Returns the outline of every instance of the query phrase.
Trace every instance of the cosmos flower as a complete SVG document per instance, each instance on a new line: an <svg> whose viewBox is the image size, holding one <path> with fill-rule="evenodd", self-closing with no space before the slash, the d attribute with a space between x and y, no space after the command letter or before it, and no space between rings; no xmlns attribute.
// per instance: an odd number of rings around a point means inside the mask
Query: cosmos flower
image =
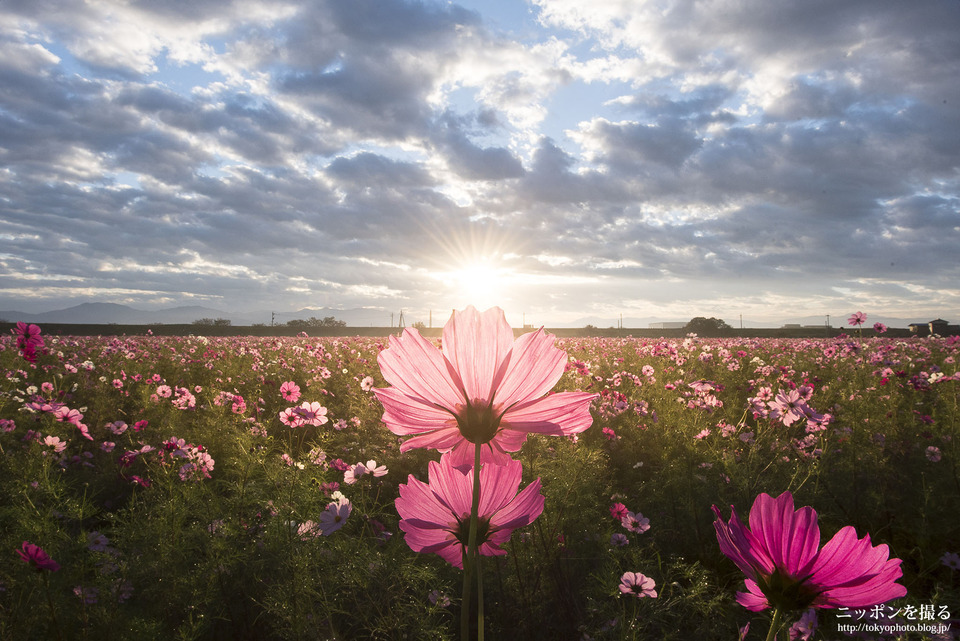
<svg viewBox="0 0 960 641"><path fill-rule="evenodd" d="M344 481L348 484L354 484L364 475L369 473L376 477L380 477L386 475L388 471L387 467L384 465L377 466L376 461L370 460L365 463L358 463L352 466L344 472Z"/></svg>
<svg viewBox="0 0 960 641"><path fill-rule="evenodd" d="M453 465L473 465L473 443L485 444L481 461L503 464L510 460L507 453L519 450L529 433L572 436L588 428L593 423L588 407L596 395L582 392L548 393L562 377L567 359L565 352L553 346L554 337L540 330L525 334L514 342L512 330L500 308L492 308L481 314L472 306L461 312L455 311L443 329L442 350L437 349L414 329L406 329L401 337L389 336L389 348L379 353L378 362L384 378L393 387L373 390L384 407L383 421L394 434L414 437L402 443L401 452L420 446L453 453Z"/></svg>
<svg viewBox="0 0 960 641"><path fill-rule="evenodd" d="M960 555L954 552L946 552L940 559L941 563L946 566L953 570L960 570Z"/></svg>
<svg viewBox="0 0 960 641"><path fill-rule="evenodd" d="M299 385L292 381L287 381L282 383L279 390L284 400L294 403L298 401L301 395L301 391Z"/></svg>
<svg viewBox="0 0 960 641"><path fill-rule="evenodd" d="M866 322L867 316L865 313L858 311L848 318L848 324L852 326L862 326Z"/></svg>
<svg viewBox="0 0 960 641"><path fill-rule="evenodd" d="M467 546L473 486L473 471L471 467L454 467L451 454L444 454L439 462L431 461L428 466L428 483L424 483L409 475L407 484L401 484L395 504L401 519L399 526L409 547L416 552L436 553L454 566L462 568L464 551ZM522 464L511 459L505 466L486 464L480 468L480 500L478 510L477 546L480 555L489 556L507 554L500 546L508 540L513 530L530 524L542 513L545 498L540 494L541 483L539 478L518 493L522 472Z"/></svg>
<svg viewBox="0 0 960 641"><path fill-rule="evenodd" d="M29 362L33 363L37 363L37 357L36 350L44 347L44 341L41 335L41 329L35 324L27 324L23 322L17 322L15 332L17 337L16 341L18 349L20 349L22 357Z"/></svg>
<svg viewBox="0 0 960 641"><path fill-rule="evenodd" d="M322 536L328 536L342 527L352 510L352 504L347 498L338 492L334 494L335 501L328 504L324 512L320 514L318 527Z"/></svg>
<svg viewBox="0 0 960 641"><path fill-rule="evenodd" d="M630 572L625 572L622 576L619 589L621 593L630 595L638 598L647 597L656 598L657 594L654 580L640 573Z"/></svg>
<svg viewBox="0 0 960 641"><path fill-rule="evenodd" d="M29 564L39 572L44 570L55 571L60 570L60 565L49 556L43 549L36 545L23 541L21 550L16 550L23 561Z"/></svg>
<svg viewBox="0 0 960 641"><path fill-rule="evenodd" d="M647 531L650 529L649 520L640 513L634 513L628 510L621 520L621 525L629 531L636 533L642 533Z"/></svg>
<svg viewBox="0 0 960 641"><path fill-rule="evenodd" d="M764 492L757 497L750 511L748 528L742 523L733 508L729 522L723 522L719 509L714 505L715 527L720 548L746 575L746 592L737 592L737 601L748 610L759 611L772 607L788 610L800 610L808 608L863 608L881 604L906 594L906 588L894 582L902 576L901 559L890 559L886 544L872 546L869 535L859 540L852 525L842 528L823 548L819 548L820 536L816 512L809 506L795 511L791 492L785 492L775 499Z"/></svg>

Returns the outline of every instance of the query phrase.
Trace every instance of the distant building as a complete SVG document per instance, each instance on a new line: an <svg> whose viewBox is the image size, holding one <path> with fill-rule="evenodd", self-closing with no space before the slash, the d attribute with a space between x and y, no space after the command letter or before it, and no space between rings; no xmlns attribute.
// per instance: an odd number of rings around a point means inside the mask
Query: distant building
<svg viewBox="0 0 960 641"><path fill-rule="evenodd" d="M649 326L650 329L682 329L686 327L688 323L686 322L658 322L654 323L650 323Z"/></svg>
<svg viewBox="0 0 960 641"><path fill-rule="evenodd" d="M782 326L783 329L797 329L801 328L801 324L797 323L787 323Z"/></svg>
<svg viewBox="0 0 960 641"><path fill-rule="evenodd" d="M912 323L908 326L911 333L922 336L935 334L942 336L960 335L960 325L952 325L947 321L939 318L925 323Z"/></svg>

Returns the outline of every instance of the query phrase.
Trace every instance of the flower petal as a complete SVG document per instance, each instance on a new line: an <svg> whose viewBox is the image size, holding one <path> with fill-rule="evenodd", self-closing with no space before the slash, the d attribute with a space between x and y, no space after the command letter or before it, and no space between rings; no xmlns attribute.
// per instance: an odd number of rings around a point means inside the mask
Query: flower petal
<svg viewBox="0 0 960 641"><path fill-rule="evenodd" d="M728 523L724 523L719 509L715 505L711 507L716 517L714 524L721 552L729 558L749 577L755 579L762 575L768 575L774 571L774 564L756 537L742 522L736 512L735 508L731 505L731 516Z"/></svg>
<svg viewBox="0 0 960 641"><path fill-rule="evenodd" d="M906 594L906 588L894 582L902 576L899 559L889 559L889 547L884 544L873 546L868 535L858 540L855 529L851 526L845 526L823 547L817 558L810 581L821 587L823 592L818 599L822 607L867 607L880 604Z"/></svg>
<svg viewBox="0 0 960 641"><path fill-rule="evenodd" d="M518 404L506 411L501 420L501 428L523 432L568 436L586 430L592 423L592 417L589 411L590 403L598 395L584 392L561 392Z"/></svg>
<svg viewBox="0 0 960 641"><path fill-rule="evenodd" d="M383 422L392 433L402 436L426 432L450 427L457 428L456 419L451 413L432 404L418 397L411 396L395 387L381 389L375 389L374 393L384 407Z"/></svg>
<svg viewBox="0 0 960 641"><path fill-rule="evenodd" d="M562 377L567 356L563 351L554 347L555 336L543 332L542 328L535 332L525 334L519 337L504 361L498 376L495 402L504 407L541 397L550 391Z"/></svg>
<svg viewBox="0 0 960 641"><path fill-rule="evenodd" d="M454 311L443 329L442 352L459 376L468 400L489 402L493 400L495 378L501 363L509 353L514 343L513 331L499 307L490 308L481 314L473 306L468 306L463 312Z"/></svg>
<svg viewBox="0 0 960 641"><path fill-rule="evenodd" d="M414 329L409 328L404 330L402 337L389 336L389 348L381 351L377 359L384 379L405 394L422 399L432 404L454 411L457 405L465 401L459 376L440 351L429 341L423 337Z"/></svg>
<svg viewBox="0 0 960 641"><path fill-rule="evenodd" d="M749 517L749 523L751 531L761 543L775 566L790 576L801 579L810 573L810 566L816 560L820 537L816 511L808 506L795 511L793 498L790 492L786 491L774 500L766 492L759 495L752 506Z"/></svg>
<svg viewBox="0 0 960 641"><path fill-rule="evenodd" d="M751 611L758 612L771 607L769 602L760 589L757 583L750 579L746 579L745 584L748 592L737 592L736 597L736 601L742 606Z"/></svg>

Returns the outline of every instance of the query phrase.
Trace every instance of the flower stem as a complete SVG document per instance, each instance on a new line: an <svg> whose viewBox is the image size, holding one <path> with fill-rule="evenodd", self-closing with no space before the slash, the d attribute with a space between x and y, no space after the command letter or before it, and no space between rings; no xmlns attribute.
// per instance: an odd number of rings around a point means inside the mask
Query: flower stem
<svg viewBox="0 0 960 641"><path fill-rule="evenodd" d="M46 598L49 609L52 624L56 633L57 639L62 641L63 638L56 618L56 613L50 593L49 582L48 576L44 572L43 574L44 589L46 596Z"/></svg>
<svg viewBox="0 0 960 641"><path fill-rule="evenodd" d="M482 590L482 580L479 569L477 544L478 516L480 497L480 470L481 444L476 442L474 455L472 500L467 548L464 553L464 576L463 595L461 607L461 641L469 641L469 614L471 602L471 593L473 574L475 570L478 575L477 583L479 589ZM482 592L478 597L477 619L478 627L478 640L482 641L484 637Z"/></svg>
<svg viewBox="0 0 960 641"><path fill-rule="evenodd" d="M779 608L775 608L773 612L773 616L771 622L770 628L767 636L766 641L776 641L777 632L779 631L781 614Z"/></svg>

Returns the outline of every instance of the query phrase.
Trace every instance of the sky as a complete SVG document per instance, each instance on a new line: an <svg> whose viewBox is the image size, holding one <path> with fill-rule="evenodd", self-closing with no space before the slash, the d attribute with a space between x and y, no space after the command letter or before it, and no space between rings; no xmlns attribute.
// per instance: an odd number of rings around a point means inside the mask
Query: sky
<svg viewBox="0 0 960 641"><path fill-rule="evenodd" d="M960 318L960 0L463 0L459 2L374 0L6 0L0 4L0 309L42 312L88 302L112 302L147 310L196 304L226 310L373 307L403 313L408 323L467 306L501 306L513 324L630 317L677 321L699 316L764 320L848 315L858 310L915 320Z"/></svg>

